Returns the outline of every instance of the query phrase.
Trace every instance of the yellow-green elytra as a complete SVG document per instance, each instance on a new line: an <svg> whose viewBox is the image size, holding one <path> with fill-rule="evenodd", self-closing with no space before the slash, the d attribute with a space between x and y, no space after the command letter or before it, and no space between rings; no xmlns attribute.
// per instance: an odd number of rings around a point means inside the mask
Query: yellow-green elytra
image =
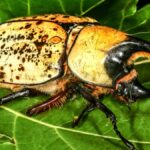
<svg viewBox="0 0 150 150"><path fill-rule="evenodd" d="M81 19L77 17L67 17L63 15L46 15L44 16L30 17L24 18L20 18L8 21L0 26L0 46L1 50L0 55L0 82L4 83L27 84L39 84L50 80L57 77L61 74L62 70L62 60L66 50L67 32L62 26L61 23L72 23L77 22L81 23L88 22L96 22L89 18L85 18ZM68 45L68 47L72 42L70 39Z"/></svg>
<svg viewBox="0 0 150 150"><path fill-rule="evenodd" d="M119 100L128 103L135 102L137 99L145 97L150 97L150 90L145 88L138 82L137 78L138 74L133 66L136 59L143 57L146 59L150 59L150 43L130 36L125 33L107 26L102 26L97 20L87 17L81 17L59 14L51 14L47 15L35 16L27 17L23 17L10 20L0 25L0 87L12 89L12 93L0 99L0 105L13 100L18 97L36 95L36 93L45 93L51 95L50 99L29 109L26 114L30 115L37 114L50 108L61 105L69 98L79 92L89 103L79 116L74 122L76 126L85 114L96 108L101 109L112 122L115 131L118 136L130 150L136 150L133 144L123 137L117 127L115 115L99 100L103 95L110 94L114 96Z"/></svg>

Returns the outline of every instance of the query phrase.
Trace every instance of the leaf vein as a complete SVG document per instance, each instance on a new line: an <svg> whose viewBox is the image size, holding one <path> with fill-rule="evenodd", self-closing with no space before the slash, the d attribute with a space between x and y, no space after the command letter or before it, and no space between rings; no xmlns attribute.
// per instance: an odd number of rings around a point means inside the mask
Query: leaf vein
<svg viewBox="0 0 150 150"><path fill-rule="evenodd" d="M129 0L126 4L125 6L124 4L124 7L121 12L122 12L122 16L120 21L119 30L123 29L122 28L123 22L126 16L125 15L125 11L129 3Z"/></svg>
<svg viewBox="0 0 150 150"><path fill-rule="evenodd" d="M106 0L101 0L99 1L87 9L83 11L82 12L80 15L81 16L85 15L87 13L93 9L97 6L104 2ZM83 4L82 5L83 7Z"/></svg>
<svg viewBox="0 0 150 150"><path fill-rule="evenodd" d="M27 0L27 14L29 17L30 14L30 10L31 12L30 7L31 7L30 4L30 0Z"/></svg>
<svg viewBox="0 0 150 150"><path fill-rule="evenodd" d="M58 136L67 146L73 150L77 150L73 147L72 146L67 140L66 142L65 138L59 133L58 129L55 128L55 131Z"/></svg>
<svg viewBox="0 0 150 150"><path fill-rule="evenodd" d="M16 138L15 134L16 128L16 124L18 116L16 115L14 119L13 126L13 138L15 142L16 150L19 150Z"/></svg>
<svg viewBox="0 0 150 150"><path fill-rule="evenodd" d="M60 5L63 12L63 13L67 14L66 10L62 1L63 0L58 0Z"/></svg>
<svg viewBox="0 0 150 150"><path fill-rule="evenodd" d="M17 116L18 117L20 117L28 120L41 125L54 129L58 129L71 132L82 134L92 136L103 138L107 139L120 140L120 139L115 137L102 135L93 133L91 133L83 131L76 130L67 128L61 127L46 123L47 122L43 122L30 117L24 115L18 112L15 112L17 111L11 109L4 106L0 106L0 108L1 108ZM146 144L150 144L150 141L144 141L130 140L131 142L136 143Z"/></svg>
<svg viewBox="0 0 150 150"><path fill-rule="evenodd" d="M142 22L137 24L137 25L130 28L125 31L128 32L128 31L141 26L147 23L147 20L143 20Z"/></svg>
<svg viewBox="0 0 150 150"><path fill-rule="evenodd" d="M80 14L84 13L83 12L83 1L85 0L80 0Z"/></svg>

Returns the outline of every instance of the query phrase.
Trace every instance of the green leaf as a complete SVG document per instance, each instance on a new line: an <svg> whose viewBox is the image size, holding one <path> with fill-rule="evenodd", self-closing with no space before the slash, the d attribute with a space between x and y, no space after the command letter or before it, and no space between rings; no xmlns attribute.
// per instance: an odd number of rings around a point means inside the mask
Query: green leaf
<svg viewBox="0 0 150 150"><path fill-rule="evenodd" d="M150 41L150 30L149 26L150 22L150 14L149 12L150 8L150 4L148 5L147 5L141 9L137 11L134 15L126 18L124 22L124 26L123 27L124 31L128 32L130 35L145 39L146 40Z"/></svg>
<svg viewBox="0 0 150 150"><path fill-rule="evenodd" d="M136 13L136 8L137 0L128 0L124 1L114 0L108 0L106 1L100 5L95 9L88 13L89 16L92 16L98 20L103 25L105 25L113 27L117 29L123 30L122 29L122 28L124 21L127 17L131 16Z"/></svg>
<svg viewBox="0 0 150 150"><path fill-rule="evenodd" d="M70 100L62 107L57 109L53 109L35 116L31 117L26 116L27 109L32 106L46 100L48 96L40 95L29 99L29 97L17 99L0 107L0 150L55 150L100 150L98 149L107 150L109 149L114 150L120 150L125 149L124 145L116 135L113 130L112 124L101 111L95 110L88 115L80 124L77 128L71 128L72 122L74 117L79 115L86 104L85 100L78 95L74 100ZM57 13L62 13L83 16L91 16L97 19L101 24L113 27L127 32L128 33L150 41L150 27L149 29L150 17L149 12L150 6L148 5L138 10L136 6L138 0L71 0L29 0L4 0L0 2L0 22L2 22L15 17L26 16L38 14ZM150 148L150 128L149 130L150 122L150 108L149 110L150 103L150 99L142 99L131 105L131 110L129 110L127 106L119 102L110 96L105 96L103 103L115 113L118 121L118 125L119 129L127 139L131 140L138 149L147 150ZM144 85L150 88L149 70L148 72L149 64L147 63L143 63L135 66L140 75L140 81L146 84ZM1 97L11 92L9 90L1 89L0 95Z"/></svg>
<svg viewBox="0 0 150 150"><path fill-rule="evenodd" d="M45 4L44 2L43 4L43 0L36 0L38 1L32 0L13 0L15 1L7 0L3 0L5 1L0 1L0 6L1 10L0 11L0 15L1 21L5 21L7 19L14 18L12 17L27 16L40 14L59 13L63 13L73 15L78 15L80 16L85 14L91 10L92 10L97 6L104 2L106 0L97 0L91 1L89 0L87 3L87 0L73 0L73 4L72 2L68 8L68 4L70 3L70 0L46 0Z"/></svg>

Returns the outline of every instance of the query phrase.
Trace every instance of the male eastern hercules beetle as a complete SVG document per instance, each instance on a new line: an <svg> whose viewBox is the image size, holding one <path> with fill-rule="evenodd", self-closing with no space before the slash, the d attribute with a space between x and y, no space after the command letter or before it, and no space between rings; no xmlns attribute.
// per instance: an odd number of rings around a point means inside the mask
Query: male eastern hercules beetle
<svg viewBox="0 0 150 150"><path fill-rule="evenodd" d="M150 58L150 43L129 36L125 33L105 26L101 26L96 20L86 17L84 18L58 14L49 15L26 17L14 19L0 25L0 87L10 88L13 93L0 99L0 105L13 100L18 97L34 95L41 92L42 93L50 94L52 97L45 102L29 109L26 114L30 115L37 114L50 108L64 103L68 97L72 96L75 93L80 93L89 103L79 116L74 122L74 126L77 125L84 115L94 109L99 108L111 120L114 130L119 137L130 150L134 150L135 148L132 143L125 139L118 129L116 122L116 118L112 111L99 100L102 95L110 94L114 95L117 99L126 103L130 103L135 101L139 98L150 97L150 91L142 86L137 79L138 74L133 67L134 62L137 58L142 57Z"/></svg>

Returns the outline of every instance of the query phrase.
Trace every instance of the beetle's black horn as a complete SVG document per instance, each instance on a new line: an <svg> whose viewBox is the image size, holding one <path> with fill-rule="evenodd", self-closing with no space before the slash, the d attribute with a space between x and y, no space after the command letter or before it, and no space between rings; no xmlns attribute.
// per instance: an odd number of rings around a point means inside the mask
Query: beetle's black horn
<svg viewBox="0 0 150 150"><path fill-rule="evenodd" d="M129 40L130 38L129 43L129 45L134 49L138 51L145 51L150 52L150 43L146 41L136 38L130 37Z"/></svg>
<svg viewBox="0 0 150 150"><path fill-rule="evenodd" d="M130 89L128 89L130 92L130 99L129 102L131 100L132 101L137 99L150 97L150 89L147 89L143 86L136 80L130 83Z"/></svg>

